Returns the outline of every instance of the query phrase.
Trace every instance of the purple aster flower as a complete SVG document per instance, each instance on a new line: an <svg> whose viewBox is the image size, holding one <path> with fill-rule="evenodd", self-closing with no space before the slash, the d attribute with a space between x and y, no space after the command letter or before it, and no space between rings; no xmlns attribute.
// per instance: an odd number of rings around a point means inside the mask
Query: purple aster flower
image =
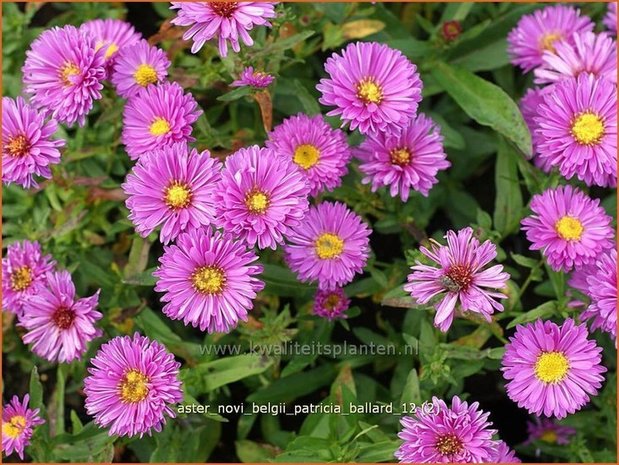
<svg viewBox="0 0 619 465"><path fill-rule="evenodd" d="M117 19L93 19L82 24L81 28L92 35L95 39L95 50L103 49L104 53L104 57L108 69L110 71L120 51L138 42L142 37L141 33L136 32L133 26L127 22Z"/></svg>
<svg viewBox="0 0 619 465"><path fill-rule="evenodd" d="M215 218L215 207L214 198L220 178L221 162L211 157L208 151L198 153L196 149L191 149L184 143L176 143L170 146L158 149L143 155L138 161L122 186L127 195L126 206L130 210L129 219L136 225L136 230L142 237L146 237L161 224L160 241L165 244L173 240L183 231L210 224Z"/></svg>
<svg viewBox="0 0 619 465"><path fill-rule="evenodd" d="M342 178L347 172L347 165L352 155L345 133L338 129L332 129L321 115L310 116L301 113L284 120L281 124L274 128L266 142L266 146L276 151L285 157L292 160L301 170L310 186L310 195L315 196L324 191L330 191L339 186Z"/></svg>
<svg viewBox="0 0 619 465"><path fill-rule="evenodd" d="M358 129L363 134L398 130L406 126L415 115L421 98L422 83L414 65L399 51L391 48L386 45L373 42L358 42L349 44L339 56L336 52L325 62L325 70L330 77L321 79L316 88L321 92L322 96L319 101L326 106L336 106L327 115L331 116L339 115L345 124L350 123L350 130Z"/></svg>
<svg viewBox="0 0 619 465"><path fill-rule="evenodd" d="M167 70L171 64L164 50L151 45L145 40L141 40L136 43L121 50L115 59L111 81L119 95L123 97L128 98L135 96L143 88L151 84L155 84L163 82L168 74Z"/></svg>
<svg viewBox="0 0 619 465"><path fill-rule="evenodd" d="M395 457L402 463L479 463L488 462L495 455L496 441L492 440L492 435L497 431L489 428L493 425L488 421L489 413L481 411L477 401L470 405L455 395L449 409L443 400L433 397L432 403L428 409L418 408L414 416L404 416L400 421L403 428L398 437L404 441L395 453Z"/></svg>
<svg viewBox="0 0 619 465"><path fill-rule="evenodd" d="M607 7L608 9L606 14L603 20L603 24L613 33L617 35L617 2L610 2Z"/></svg>
<svg viewBox="0 0 619 465"><path fill-rule="evenodd" d="M508 35L508 50L513 64L522 68L525 73L541 65L543 53L547 50L554 52L554 44L561 39L570 39L573 33L592 31L595 25L588 16L580 16L580 10L569 6L557 5L543 8L521 18L517 25Z"/></svg>
<svg viewBox="0 0 619 465"><path fill-rule="evenodd" d="M34 177L39 176L46 178L51 178L50 165L60 163L60 153L59 148L65 145L65 140L51 139L57 128L57 123L52 120L46 122L44 116L29 105L20 96L15 99L3 96L2 103L2 172L3 182L7 185L14 182L26 188L39 187Z"/></svg>
<svg viewBox="0 0 619 465"><path fill-rule="evenodd" d="M250 66L243 69L239 79L234 81L229 85L232 87L241 87L248 86L258 88L265 88L269 86L274 80L273 76L265 72L261 71L254 71L253 67Z"/></svg>
<svg viewBox="0 0 619 465"><path fill-rule="evenodd" d="M314 315L325 318L331 321L337 318L347 318L345 311L349 308L350 300L346 295L341 286L332 290L324 290L318 289L315 295L314 300L313 311Z"/></svg>
<svg viewBox="0 0 619 465"><path fill-rule="evenodd" d="M43 32L32 44L26 55L25 63L22 69L25 94L31 94L31 103L34 107L43 109L55 119L70 126L77 122L80 126L84 126L86 116L93 107L93 101L101 98L101 91L106 73L104 66L104 51L95 49L95 40L92 35L73 26L68 25L61 28L54 27Z"/></svg>
<svg viewBox="0 0 619 465"><path fill-rule="evenodd" d="M94 416L94 422L101 427L110 427L109 435L129 436L151 434L151 430L160 431L166 422L166 416L174 418L176 414L170 405L180 402L183 396L179 374L180 363L159 343L135 333L133 337L115 337L103 345L91 361L92 367L88 368L89 375L84 379L85 405L88 414Z"/></svg>
<svg viewBox="0 0 619 465"><path fill-rule="evenodd" d="M591 340L587 339L588 333L585 324L575 325L573 319L566 319L561 326L549 321L540 320L523 326L518 325L516 332L507 345L502 361L502 370L507 381L506 388L508 396L522 408L526 408L532 415L562 418L579 410L588 402L590 396L595 396L603 380L602 373L608 371L601 364L601 349Z"/></svg>
<svg viewBox="0 0 619 465"><path fill-rule="evenodd" d="M537 155L537 146L539 143L539 133L537 132L538 126L536 119L538 116L538 111L539 107L544 100L544 96L553 86L549 86L544 88L537 88L539 87L528 89L527 91L520 101L519 106L524 120L528 127L531 134L534 155L533 156L533 163L539 168L545 172L550 172L552 168L547 158L542 158Z"/></svg>
<svg viewBox="0 0 619 465"><path fill-rule="evenodd" d="M470 312L482 315L488 322L492 321L491 315L496 311L503 311L503 305L497 300L508 297L497 291L505 287L510 277L501 264L485 268L497 255L496 246L488 240L481 244L473 235L473 228L467 227L456 232L448 231L446 235L447 245L435 244L431 250L420 246L421 253L435 262L435 266L425 265L418 261L410 268L414 271L408 277L408 283L404 287L419 304L426 304L439 295L443 298L435 305L436 313L433 324L443 332L447 331L451 325L459 302L459 311L463 313Z"/></svg>
<svg viewBox="0 0 619 465"><path fill-rule="evenodd" d="M581 32L575 34L568 40L562 40L555 42L555 52L544 51L542 65L534 71L536 83L541 84L552 83L560 81L570 77L577 77L582 73L588 73L603 77L615 83L617 82L617 45L611 36L606 33Z"/></svg>
<svg viewBox="0 0 619 465"><path fill-rule="evenodd" d="M161 301L166 303L162 312L173 320L182 320L187 325L191 325L209 333L218 332L227 333L236 327L240 321L247 321L248 310L253 309L253 300L265 284L255 277L263 271L263 266L254 263L259 257L245 247L244 242L233 240L231 235L225 235L218 231L214 232L209 228L191 230L180 235L174 245L166 246L163 256L159 259L160 265L154 274L158 279L155 290L164 293Z"/></svg>
<svg viewBox="0 0 619 465"><path fill-rule="evenodd" d="M534 417L534 422L527 422L527 429L529 436L527 440L524 444L530 444L536 441L541 441L549 444L566 445L570 443L570 436L576 435L576 429L558 424L555 420L548 418L544 418Z"/></svg>
<svg viewBox="0 0 619 465"><path fill-rule="evenodd" d="M35 427L46 422L39 416L39 409L32 409L28 408L29 396L27 393L20 404L18 396L14 396L8 404L4 405L2 412L2 450L7 457L15 451L22 461L24 458L24 450L29 444Z"/></svg>
<svg viewBox="0 0 619 465"><path fill-rule="evenodd" d="M100 290L90 297L84 298L76 298L76 290L70 275L67 271L49 272L46 276L46 285L38 288L36 294L24 302L22 314L19 318L19 325L25 328L27 332L22 338L25 344L32 344L32 351L39 356L51 362L70 362L80 358L86 352L88 343L103 332L95 327L96 321L102 318L102 314L94 309L98 304Z"/></svg>
<svg viewBox="0 0 619 465"><path fill-rule="evenodd" d="M587 276L587 289L585 293L590 297L591 301L588 307L582 314L581 319L585 319L590 320L592 329L600 329L612 335L613 339L616 340L617 330L617 253L616 249L612 248L596 258L595 267L592 273Z"/></svg>
<svg viewBox="0 0 619 465"><path fill-rule="evenodd" d="M171 23L180 26L191 26L183 35L184 40L194 39L191 49L191 53L197 53L207 41L216 38L218 42L219 53L223 58L228 54L228 41L234 52L240 52L240 39L246 46L252 46L254 42L249 33L256 26L271 26L268 20L276 17L274 9L276 3L262 2L232 2L222 1L218 2L171 2L171 9L179 9L178 14Z"/></svg>
<svg viewBox="0 0 619 465"><path fill-rule="evenodd" d="M176 142L192 142L196 140L191 136L192 125L198 118L202 112L191 94L185 94L179 84L166 82L156 85L151 85L139 90L135 96L128 100L124 110L122 140L131 159L135 160L145 153L160 148L171 145Z"/></svg>
<svg viewBox="0 0 619 465"><path fill-rule="evenodd" d="M237 151L226 159L221 182L216 193L217 225L237 237L243 240L252 248L255 244L261 249L268 248L275 249L277 245L283 243L283 236L299 223L307 211L309 187L303 175L291 161L279 155L273 150L259 147L254 145Z"/></svg>
<svg viewBox="0 0 619 465"><path fill-rule="evenodd" d="M566 79L552 86L552 90L544 95L544 101L538 108L537 125L538 155L552 166L557 166L563 176L569 179L575 176L587 184L615 188L617 181L617 92L616 85L605 79L584 73L575 78Z"/></svg>
<svg viewBox="0 0 619 465"><path fill-rule="evenodd" d="M355 156L362 160L359 169L367 176L361 180L363 184L371 183L373 193L382 186L390 186L390 196L395 197L399 194L403 203L408 200L411 188L427 197L432 186L438 182L436 176L439 170L444 170L452 164L446 159L439 127L428 117L420 113L409 122L400 133L382 132L367 136L365 140L355 152Z"/></svg>
<svg viewBox="0 0 619 465"><path fill-rule="evenodd" d="M22 307L26 300L36 293L39 284L45 283L46 273L53 270L56 263L50 255L43 255L39 242L22 241L14 243L8 246L6 255L2 260L2 309L18 315L22 314Z"/></svg>
<svg viewBox="0 0 619 465"><path fill-rule="evenodd" d="M515 456L515 452L509 448L509 447L504 441L500 440L496 442L496 448L487 463L521 463L521 460Z"/></svg>
<svg viewBox="0 0 619 465"><path fill-rule="evenodd" d="M580 267L592 262L598 257L603 250L612 247L613 230L611 224L611 219L599 205L599 200L590 198L581 191L570 186L560 186L554 189L549 189L540 194L533 196L530 205L533 215L523 219L521 223L528 239L531 243L530 250L541 250L551 268L556 271L569 271L576 267Z"/></svg>
<svg viewBox="0 0 619 465"><path fill-rule="evenodd" d="M352 281L356 273L362 273L370 252L369 237L371 230L363 220L343 203L322 202L316 206L311 207L302 222L291 231L287 238L289 243L285 247L286 260L291 269L296 273L302 282L313 282L318 281L319 288L325 290L333 290Z"/></svg>

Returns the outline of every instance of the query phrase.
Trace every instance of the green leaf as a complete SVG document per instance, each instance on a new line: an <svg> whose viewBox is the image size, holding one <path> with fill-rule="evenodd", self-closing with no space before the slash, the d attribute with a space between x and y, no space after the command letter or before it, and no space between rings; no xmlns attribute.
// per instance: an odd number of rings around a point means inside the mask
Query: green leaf
<svg viewBox="0 0 619 465"><path fill-rule="evenodd" d="M314 369L299 373L293 374L275 381L270 385L253 393L247 397L248 401L257 403L278 402L289 402L295 399L311 393L328 384L334 379L337 373L333 364L325 364Z"/></svg>
<svg viewBox="0 0 619 465"><path fill-rule="evenodd" d="M260 444L256 442L248 440L240 440L235 442L235 447L236 453L241 462L248 463L268 462L276 456L276 450L274 447L267 444Z"/></svg>
<svg viewBox="0 0 619 465"><path fill-rule="evenodd" d="M405 384L403 390L401 398L401 403L411 403L420 404L422 399L421 398L420 386L417 371L413 368L409 373Z"/></svg>
<svg viewBox="0 0 619 465"><path fill-rule="evenodd" d="M216 98L218 101L227 102L234 101L249 95L253 92L253 88L249 86L243 86L245 87L240 87L230 91Z"/></svg>
<svg viewBox="0 0 619 465"><path fill-rule="evenodd" d="M554 314L557 308L557 304L554 300L543 304L515 318L507 325L507 329L509 329L516 326L516 325L531 322L540 319L548 318Z"/></svg>
<svg viewBox="0 0 619 465"><path fill-rule="evenodd" d="M30 408L36 409L41 407L43 402L43 388L41 384L40 379L36 365L32 369L30 379L29 387L30 403L29 401Z"/></svg>
<svg viewBox="0 0 619 465"><path fill-rule="evenodd" d="M495 182L496 192L494 218L493 218L495 229L505 237L513 232L518 230L523 211L523 200L519 182L517 161L516 159L519 155L506 142L502 137L499 141L495 174Z"/></svg>

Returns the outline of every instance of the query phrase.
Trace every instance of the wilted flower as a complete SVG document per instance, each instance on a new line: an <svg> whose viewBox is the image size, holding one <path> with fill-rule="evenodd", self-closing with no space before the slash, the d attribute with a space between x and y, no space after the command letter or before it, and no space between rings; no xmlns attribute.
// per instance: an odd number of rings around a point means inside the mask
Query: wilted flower
<svg viewBox="0 0 619 465"><path fill-rule="evenodd" d="M21 404L18 397L14 396L8 404L4 405L2 412L2 451L8 456L15 452L17 453L20 459L24 460L24 450L29 444L35 427L46 422L39 416L39 409L29 409L28 405L30 397L26 393Z"/></svg>
<svg viewBox="0 0 619 465"><path fill-rule="evenodd" d="M318 289L314 297L313 314L331 320L338 318L346 318L345 311L349 308L350 300L346 295L341 286L332 290L324 290Z"/></svg>
<svg viewBox="0 0 619 465"><path fill-rule="evenodd" d="M549 444L566 445L570 443L570 436L576 435L576 429L558 424L554 419L535 417L533 422L527 422L527 429L529 436L525 444L530 444L536 441L542 441Z"/></svg>
<svg viewBox="0 0 619 465"><path fill-rule="evenodd" d="M127 98L135 96L143 88L151 84L156 84L164 81L168 74L167 69L171 65L164 50L151 45L145 40L141 40L136 43L121 50L116 57L111 80L116 90L120 96Z"/></svg>

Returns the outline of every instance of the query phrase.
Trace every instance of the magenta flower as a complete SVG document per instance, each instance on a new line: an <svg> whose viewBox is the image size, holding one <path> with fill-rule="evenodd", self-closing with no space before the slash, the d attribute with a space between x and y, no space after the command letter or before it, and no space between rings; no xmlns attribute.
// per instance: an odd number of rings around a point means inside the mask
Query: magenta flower
<svg viewBox="0 0 619 465"><path fill-rule="evenodd" d="M183 36L184 40L194 39L191 49L191 53L197 53L208 40L218 39L219 54L224 58L228 54L228 41L234 52L240 52L240 39L246 46L252 46L254 42L249 33L255 26L271 26L268 20L276 17L274 9L276 3L262 2L171 2L171 9L179 9L177 17L172 20L172 24L180 26L190 26Z"/></svg>
<svg viewBox="0 0 619 465"><path fill-rule="evenodd" d="M533 156L533 163L539 168L545 172L550 172L552 168L547 158L542 158L537 155L537 147L539 143L540 136L537 130L538 126L536 119L538 116L538 110L540 105L544 100L544 96L553 86L549 86L544 88L534 88L528 89L524 96L520 99L519 106L524 120L528 127L531 134L534 155Z"/></svg>
<svg viewBox="0 0 619 465"><path fill-rule="evenodd" d="M19 397L14 396L8 404L4 405L2 412L2 450L7 457L15 451L22 461L24 458L24 450L29 444L35 427L46 422L39 416L39 409L28 409L29 398L27 393L20 404Z"/></svg>
<svg viewBox="0 0 619 465"><path fill-rule="evenodd" d="M617 92L616 85L605 79L584 73L576 78L566 79L556 84L544 97L544 101L538 108L537 124L539 156L552 166L557 166L562 175L569 179L575 176L587 184L608 187L615 187L617 183Z"/></svg>
<svg viewBox="0 0 619 465"><path fill-rule="evenodd" d="M436 176L439 170L444 170L452 164L446 159L439 127L428 117L420 113L409 122L400 133L380 132L368 136L355 152L355 156L362 160L359 169L367 176L361 180L363 184L371 183L373 193L382 186L389 186L390 196L395 197L399 194L403 203L408 200L411 188L427 197L432 186L438 182Z"/></svg>
<svg viewBox="0 0 619 465"><path fill-rule="evenodd" d="M581 319L585 319L590 321L592 330L599 329L608 333L616 340L617 332L617 252L614 247L596 258L595 267L592 273L587 276L587 290L584 292L590 297L591 301L588 307L581 315Z"/></svg>
<svg viewBox="0 0 619 465"><path fill-rule="evenodd" d="M43 32L32 44L26 55L25 63L22 69L24 86L24 92L31 95L31 103L35 108L42 109L51 114L52 118L71 126L76 122L83 127L87 115L93 107L93 101L101 98L101 91L106 73L104 66L104 50L96 50L94 37L85 31L79 30L73 26L68 25L61 28L53 27Z"/></svg>
<svg viewBox="0 0 619 465"><path fill-rule="evenodd" d="M191 136L192 125L198 118L202 112L191 94L185 94L179 84L166 82L156 85L151 85L139 90L135 96L128 100L124 110L122 140L131 159L135 160L145 153L160 148L171 145L176 142L192 142L196 140Z"/></svg>
<svg viewBox="0 0 619 465"><path fill-rule="evenodd" d="M56 263L50 255L43 255L39 242L22 241L14 243L8 246L6 255L2 260L2 309L20 315L25 301L36 293L39 284L45 283L46 273L53 270Z"/></svg>
<svg viewBox="0 0 619 465"><path fill-rule="evenodd" d="M617 47L616 43L609 34L605 33L596 34L592 32L575 33L569 40L560 40L555 43L555 51L545 51L542 60L542 65L534 71L536 83L543 84L557 82L572 77L577 77L582 73L589 73L597 76L601 76L616 84L617 80Z"/></svg>
<svg viewBox="0 0 619 465"><path fill-rule="evenodd" d="M265 72L261 71L254 71L253 67L250 66L243 69L239 79L234 81L229 85L232 87L241 87L248 86L256 88L265 88L269 86L274 80L273 76Z"/></svg>
<svg viewBox="0 0 619 465"><path fill-rule="evenodd" d="M196 149L191 149L184 143L176 143L170 146L155 150L142 156L127 177L122 187L127 196L126 205L130 212L129 219L134 223L136 230L142 237L146 237L161 224L160 241L165 244L175 239L181 232L210 224L215 220L215 203L214 198L220 178L221 162L211 157L208 151L198 153Z"/></svg>
<svg viewBox="0 0 619 465"><path fill-rule="evenodd" d="M414 416L404 416L400 421L403 428L398 437L404 441L395 453L395 457L402 463L478 463L489 462L494 455L497 444L492 438L496 430L490 429L492 423L488 421L489 413L479 410L479 405L477 401L470 405L457 396L453 396L450 409L443 400L433 397L432 402L427 409L418 408Z"/></svg>
<svg viewBox="0 0 619 465"><path fill-rule="evenodd" d="M284 236L302 220L308 208L307 196L309 192L309 188L302 174L293 163L270 149L260 148L256 145L236 151L226 159L221 181L216 194L217 217L216 222L219 227L244 241L252 248L255 244L261 249L267 248L275 249L278 244L282 244Z"/></svg>
<svg viewBox="0 0 619 465"><path fill-rule="evenodd" d="M318 281L319 288L323 290L334 290L352 281L356 273L362 273L370 252L369 237L371 230L363 220L343 203L322 202L316 206L311 207L302 222L293 229L287 237L289 243L285 247L286 262L302 282L313 282Z"/></svg>
<svg viewBox="0 0 619 465"><path fill-rule="evenodd" d="M300 169L310 186L310 195L315 196L324 191L330 191L339 186L343 177L347 172L347 165L352 155L344 132L338 129L332 129L321 115L309 116L301 113L284 120L281 124L274 128L266 142L266 146L274 150L285 157L292 160Z"/></svg>
<svg viewBox="0 0 619 465"><path fill-rule="evenodd" d="M521 463L521 460L515 456L515 452L509 448L509 447L504 441L500 440L496 442L496 448L487 463Z"/></svg>
<svg viewBox="0 0 619 465"><path fill-rule="evenodd" d="M111 77L111 81L119 95L123 97L128 98L135 96L143 88L151 84L155 84L163 82L168 74L167 70L171 64L164 50L151 45L145 40L141 40L136 43L121 50L116 57Z"/></svg>
<svg viewBox="0 0 619 465"><path fill-rule="evenodd" d="M541 65L543 53L547 50L554 52L554 44L561 39L569 39L575 32L587 32L593 30L594 24L589 17L580 15L580 10L570 6L556 5L543 8L521 18L517 25L508 35L508 51L511 57L511 62L521 68L526 72Z"/></svg>
<svg viewBox="0 0 619 465"><path fill-rule="evenodd" d="M480 315L488 321L492 321L491 315L496 311L503 311L503 305L496 300L508 297L497 291L505 287L510 277L501 264L485 268L496 256L496 246L488 240L482 244L474 237L472 228L468 227L455 232L449 230L446 235L447 245L436 244L431 250L420 246L421 253L435 262L437 266L425 265L418 261L412 268L413 273L408 275L408 283L404 287L419 304L426 304L439 295L443 298L435 305L436 313L433 324L443 332L448 330L456 313L456 306L459 302L460 313L472 312Z"/></svg>
<svg viewBox="0 0 619 465"><path fill-rule="evenodd" d="M330 116L339 115L344 123L350 123L350 130L358 129L363 134L398 130L406 126L415 115L421 98L422 83L414 65L399 51L382 44L373 42L358 42L349 44L339 56L336 52L325 62L325 70L330 77L321 79L316 87L321 93L320 104L337 107L326 114Z"/></svg>
<svg viewBox="0 0 619 465"><path fill-rule="evenodd" d="M179 375L180 363L175 361L174 356L161 344L135 333L133 337L116 337L101 346L95 357L91 361L92 367L88 368L89 375L84 379L85 406L88 414L94 416L94 422L104 428L110 426L109 435L130 436L151 434L152 429L159 433L166 422L166 416L173 418L177 415L171 405L180 402L183 397Z"/></svg>
<svg viewBox="0 0 619 465"><path fill-rule="evenodd" d="M255 277L264 270L262 266L254 263L259 259L252 251L247 250L245 244L210 228L191 230L180 235L174 245L165 247L163 256L159 259L160 267L153 273L158 279L155 290L165 294L160 301L165 302L163 313L174 320L183 320L185 325L191 325L209 333L218 332L227 333L236 327L240 321L247 321L248 310L253 309L253 300L265 284Z"/></svg>
<svg viewBox="0 0 619 465"><path fill-rule="evenodd" d="M609 2L607 5L608 10L603 20L603 24L613 33L617 35L617 2Z"/></svg>
<svg viewBox="0 0 619 465"><path fill-rule="evenodd" d="M506 388L508 396L521 407L538 416L543 415L560 419L579 410L588 402L590 396L595 396L603 380L602 373L608 371L601 364L601 350L594 341L587 339L588 333L585 324L575 325L573 319L566 319L561 326L549 321L540 320L523 326L518 325L516 332L507 345L502 361L502 370L507 381Z"/></svg>
<svg viewBox="0 0 619 465"><path fill-rule="evenodd" d="M331 321L337 318L347 318L345 311L349 308L350 300L346 295L344 291L340 286L332 290L324 290L318 289L314 297L313 314L327 319Z"/></svg>
<svg viewBox="0 0 619 465"><path fill-rule="evenodd" d="M35 176L41 176L48 179L52 177L50 165L59 163L61 154L58 149L66 144L64 140L52 138L57 129L57 123L53 120L46 122L44 116L29 105L20 96L15 99L3 96L2 103L2 177L5 184L17 183L25 188L38 187Z"/></svg>
<svg viewBox="0 0 619 465"><path fill-rule="evenodd" d="M536 441L541 441L549 444L566 445L570 443L570 436L576 435L576 429L558 424L554 419L534 417L534 422L527 422L527 429L529 436L527 440L524 444L530 444Z"/></svg>
<svg viewBox="0 0 619 465"><path fill-rule="evenodd" d="M119 54L127 47L131 46L138 42L142 37L140 33L136 32L134 28L130 23L117 19L93 19L82 24L81 29L91 34L96 39L95 46L96 50L102 49L104 52L104 57L108 70L110 70Z"/></svg>
<svg viewBox="0 0 619 465"><path fill-rule="evenodd" d="M531 243L530 250L541 250L551 268L556 271L569 271L576 267L581 267L596 260L602 251L612 247L613 230L611 224L611 219L599 205L599 200L590 198L581 191L570 186L560 186L554 189L549 189L540 194L533 196L530 205L533 215L523 219L521 223L528 239Z"/></svg>

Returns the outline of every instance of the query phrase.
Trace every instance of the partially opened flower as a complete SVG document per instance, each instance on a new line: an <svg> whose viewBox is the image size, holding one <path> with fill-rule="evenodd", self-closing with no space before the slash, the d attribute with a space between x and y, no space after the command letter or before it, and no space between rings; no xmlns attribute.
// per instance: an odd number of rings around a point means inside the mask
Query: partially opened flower
<svg viewBox="0 0 619 465"><path fill-rule="evenodd" d="M2 306L3 310L20 315L25 301L36 293L39 285L46 282L46 274L54 269L55 262L50 255L43 255L39 242L23 241L14 243L8 246L6 255L2 260Z"/></svg>
<svg viewBox="0 0 619 465"><path fill-rule="evenodd" d="M24 458L24 450L29 444L35 427L46 422L39 416L39 409L32 409L28 408L30 398L27 393L20 403L18 396L14 396L8 404L4 405L2 412L2 450L7 457L15 451L22 461Z"/></svg>
<svg viewBox="0 0 619 465"><path fill-rule="evenodd" d="M96 50L94 35L70 25L61 28L53 27L45 31L32 43L30 48L26 53L26 59L22 69L23 73L24 92L31 95L30 102L34 107L43 109L55 119L70 126L78 122L80 126L84 126L87 115L93 107L93 102L102 97L101 91L106 73L104 66L104 50Z"/></svg>
<svg viewBox="0 0 619 465"><path fill-rule="evenodd" d="M324 290L318 289L314 297L313 314L331 320L338 318L346 318L345 311L349 308L350 300L346 295L344 290L340 287L330 290Z"/></svg>
<svg viewBox="0 0 619 465"><path fill-rule="evenodd" d="M210 224L215 220L215 196L220 178L221 162L211 157L208 151L198 153L196 149L191 149L184 143L176 143L170 146L157 149L142 156L127 177L122 187L127 196L126 205L130 212L129 219L136 225L136 231L143 237L147 237L156 227L161 226L160 239L162 243L166 244L175 239L181 232Z"/></svg>
<svg viewBox="0 0 619 465"><path fill-rule="evenodd" d="M599 200L590 198L581 191L568 185L546 190L541 194L534 195L529 206L534 213L520 222L527 238L531 243L530 250L541 250L552 269L556 271L568 271L592 263L605 250L612 247L613 230L611 224L611 219L599 204Z"/></svg>
<svg viewBox="0 0 619 465"><path fill-rule="evenodd" d="M427 408L418 408L413 416L404 416L400 421L403 430L397 436L404 441L395 453L395 457L402 463L489 463L496 454L497 442L491 439L496 430L491 429L492 423L488 421L489 413L480 410L478 402L470 404L457 396L453 396L450 408L442 399L433 397L432 402Z"/></svg>
<svg viewBox="0 0 619 465"><path fill-rule="evenodd" d="M336 108L326 114L332 116L340 116L344 124L349 123L351 130L357 129L364 134L388 131L397 131L406 126L415 115L421 98L422 84L417 69L401 52L386 45L374 42L356 42L349 44L340 54L334 53L326 62L324 67L329 77L321 79L316 87L321 93L320 103Z"/></svg>
<svg viewBox="0 0 619 465"><path fill-rule="evenodd" d="M152 430L159 432L166 422L166 417L174 418L176 414L172 406L182 400L183 396L179 374L180 363L175 360L173 355L161 344L135 333L133 337L116 337L101 346L95 357L91 359L92 366L87 369L89 374L84 380L85 406L88 414L94 417L94 422L101 427L110 427L109 435L130 436L151 434Z"/></svg>
<svg viewBox="0 0 619 465"><path fill-rule="evenodd" d="M80 28L90 33L95 39L95 48L103 50L106 63L109 70L120 52L126 48L138 42L142 37L140 33L136 32L133 26L128 22L117 19L96 19L84 22Z"/></svg>
<svg viewBox="0 0 619 465"><path fill-rule="evenodd" d="M589 305L581 315L581 319L590 320L592 329L599 329L610 334L616 341L617 331L617 252L615 248L612 248L596 258L595 266L591 273L586 277L587 285L587 289L585 292L591 300Z"/></svg>
<svg viewBox="0 0 619 465"><path fill-rule="evenodd" d="M190 52L197 53L207 41L215 38L218 42L219 54L223 57L227 56L229 43L235 53L240 51L240 40L247 46L252 46L254 42L249 33L256 26L271 26L268 20L276 17L274 9L276 3L266 2L236 2L221 1L217 2L171 2L171 9L177 9L179 14L172 20L172 24L190 27L183 35L184 40L194 40Z"/></svg>
<svg viewBox="0 0 619 465"><path fill-rule="evenodd" d="M65 140L51 138L58 128L55 120L45 121L44 115L33 108L21 96L14 99L7 97L2 98L2 174L3 182L8 185L14 182L26 188L38 187L35 176L51 178L50 166L59 163L61 154L59 148L65 145Z"/></svg>
<svg viewBox="0 0 619 465"><path fill-rule="evenodd" d="M447 168L452 164L446 160L440 129L430 118L420 113L409 122L400 133L380 132L368 136L354 154L362 161L359 168L366 176L361 181L365 184L371 183L373 193L382 186L388 186L391 197L399 196L404 203L408 200L411 189L419 192L426 197L432 186L438 182L436 176L439 171Z"/></svg>
<svg viewBox="0 0 619 465"><path fill-rule="evenodd" d="M540 320L523 326L518 325L516 332L507 345L502 361L502 370L507 381L506 388L508 396L521 407L538 416L543 415L560 419L579 410L590 401L590 396L596 396L603 380L602 373L608 371L601 364L601 348L596 345L595 341L589 339L585 324L576 325L572 319L566 319L561 326L549 321Z"/></svg>
<svg viewBox="0 0 619 465"><path fill-rule="evenodd" d="M238 80L233 81L230 85L232 87L241 87L248 86L256 88L265 88L269 86L274 80L273 76L265 72L261 71L254 71L253 67L249 66L244 69L240 76Z"/></svg>
<svg viewBox="0 0 619 465"><path fill-rule="evenodd" d="M504 441L500 440L496 442L496 447L493 453L487 463L521 463L521 460L515 456L515 453Z"/></svg>
<svg viewBox="0 0 619 465"><path fill-rule="evenodd" d="M151 84L156 84L164 81L168 74L167 69L171 65L164 50L151 45L145 40L141 40L136 43L121 50L116 57L111 78L112 83L120 96L127 98L133 97L143 88Z"/></svg>
<svg viewBox="0 0 619 465"><path fill-rule="evenodd" d="M536 441L541 441L549 444L566 445L570 443L570 437L576 434L576 429L571 427L558 424L555 420L547 418L534 417L533 421L527 421L527 431L529 435L524 444L530 444Z"/></svg>
<svg viewBox="0 0 619 465"><path fill-rule="evenodd" d="M300 169L310 186L310 195L315 196L324 191L330 191L339 186L342 178L347 172L347 165L352 155L344 132L338 129L332 129L320 114L312 117L301 113L285 120L270 133L265 145L285 157L293 161Z"/></svg>
<svg viewBox="0 0 619 465"><path fill-rule="evenodd" d="M503 311L503 306L497 299L507 298L499 290L505 287L510 275L503 271L503 265L486 266L496 257L496 246L488 240L481 244L473 235L473 228L467 227L457 232L448 231L446 235L447 245L436 245L431 249L420 247L421 253L433 261L436 265L425 265L418 261L412 268L413 272L408 277L408 283L404 287L419 304L426 304L436 297L441 297L435 305L436 311L434 325L445 333L449 329L457 312L465 313L469 312L479 314L489 322L494 311Z"/></svg>
<svg viewBox="0 0 619 465"><path fill-rule="evenodd" d="M46 284L41 286L33 296L24 303L22 314L19 319L19 325L28 330L22 338L25 344L32 344L32 351L39 356L51 362L70 362L80 358L86 352L88 343L103 333L95 327L95 323L102 318L102 314L95 310L98 304L100 290L90 297L82 298L77 298L75 288L70 274L66 271L59 271L46 274Z"/></svg>
<svg viewBox="0 0 619 465"><path fill-rule="evenodd" d="M370 229L363 220L343 203L322 202L316 206L310 208L300 224L292 229L287 237L288 243L285 247L286 260L292 271L296 273L302 282L318 282L319 289L328 290L333 290L352 281L356 273L361 273L367 261L370 252L369 241Z"/></svg>
<svg viewBox="0 0 619 465"><path fill-rule="evenodd" d="M123 119L122 141L131 159L135 160L145 153L157 149L171 145L176 142L192 142L196 140L191 136L192 125L198 118L202 112L191 94L185 94L179 84L166 82L155 85L151 85L139 90L135 96L128 100L124 110Z"/></svg>
<svg viewBox="0 0 619 465"><path fill-rule="evenodd" d="M608 11L604 18L603 22L606 27L613 33L617 35L617 2L609 2L607 5Z"/></svg>
<svg viewBox="0 0 619 465"><path fill-rule="evenodd" d="M231 235L225 235L218 231L214 232L210 228L194 229L180 235L174 245L165 247L163 256L159 259L160 265L154 274L158 279L155 290L164 294L161 300L165 303L162 312L172 319L179 320L208 332L229 332L237 326L240 321L248 321L248 311L253 308L253 300L265 284L255 276L262 272L262 266L256 263L258 256L248 250L243 242L234 240Z"/></svg>

